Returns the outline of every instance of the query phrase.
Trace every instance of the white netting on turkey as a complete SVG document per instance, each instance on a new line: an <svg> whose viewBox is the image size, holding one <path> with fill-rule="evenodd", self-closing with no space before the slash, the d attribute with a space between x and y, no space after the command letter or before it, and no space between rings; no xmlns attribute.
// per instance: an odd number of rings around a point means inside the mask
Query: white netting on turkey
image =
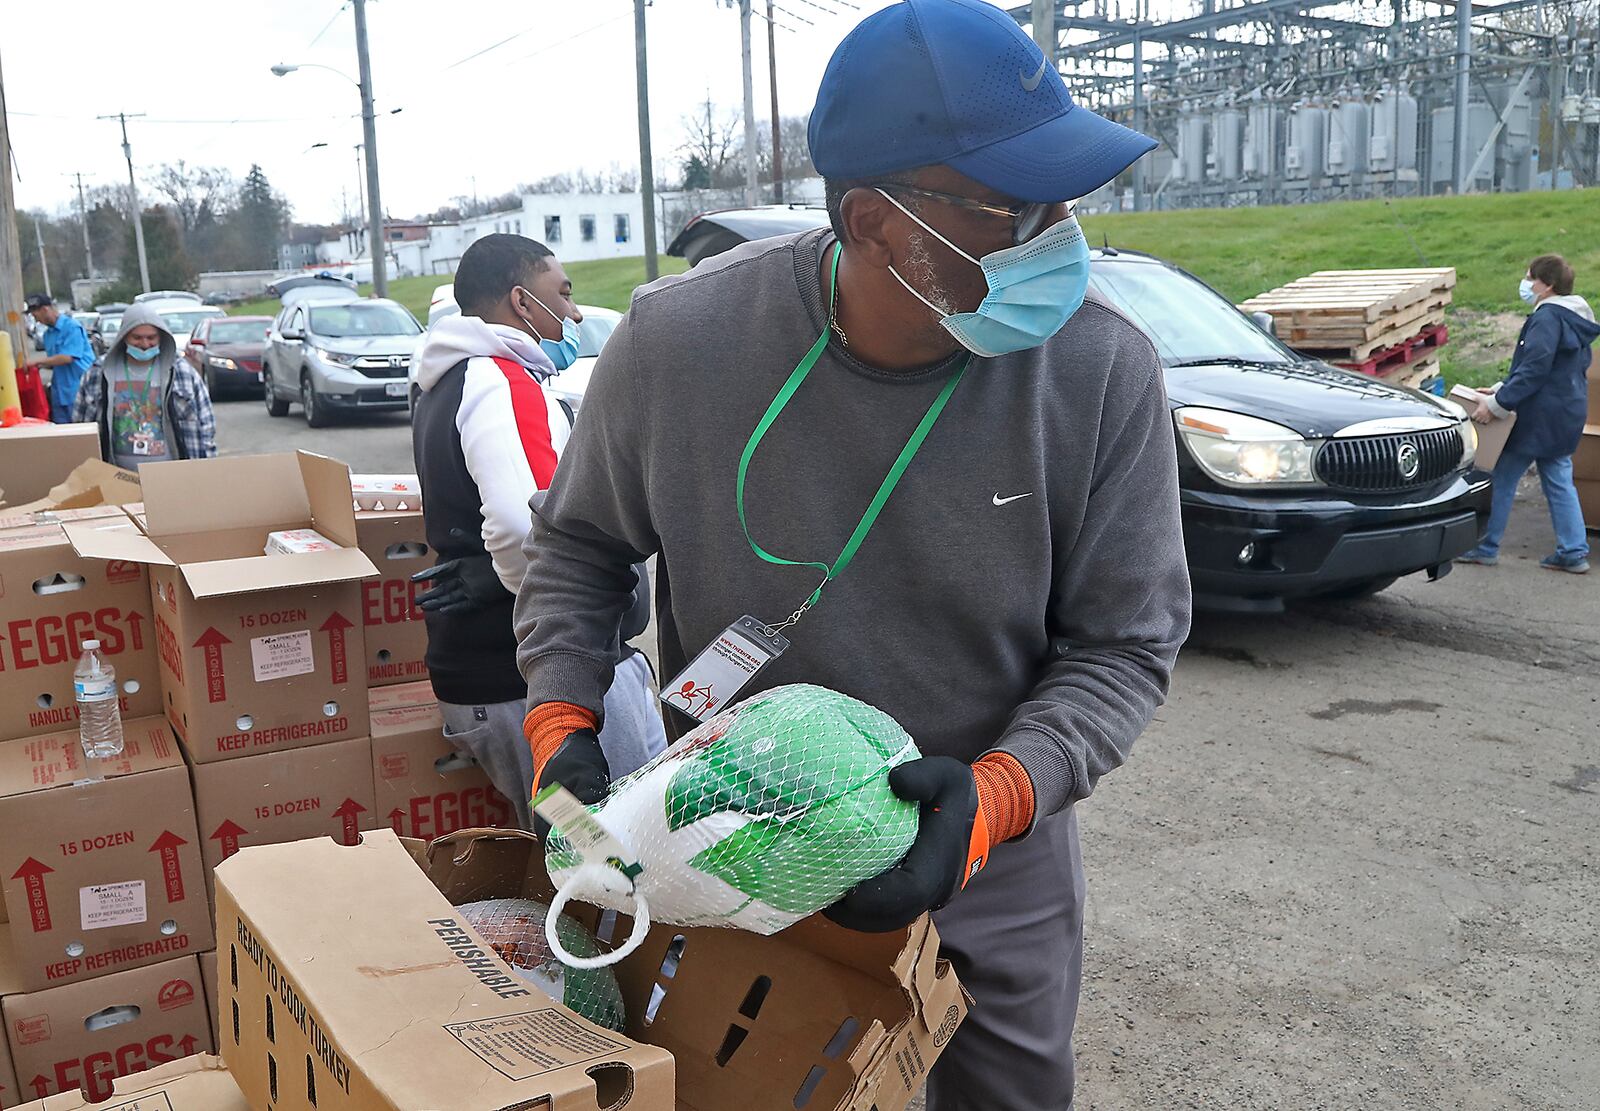
<svg viewBox="0 0 1600 1111"><path fill-rule="evenodd" d="M759 693L713 717L637 771L615 783L608 798L590 810L643 869L631 880L615 867L585 859L557 830L548 838L546 864L561 905L572 898L674 925L732 926L770 935L832 904L858 883L896 864L911 846L918 827L918 806L895 797L888 785L888 770L919 755L911 738L888 714L837 692L810 685L790 685ZM632 943L593 961L611 963L630 952Z"/></svg>
<svg viewBox="0 0 1600 1111"><path fill-rule="evenodd" d="M549 905L533 899L505 898L466 903L457 909L497 955L522 977L558 1002L597 1025L623 1033L625 1026L624 1003L615 975L606 967L577 968L564 965L551 947L546 934ZM597 958L603 950L584 924L562 914L554 920L562 948L580 958Z"/></svg>

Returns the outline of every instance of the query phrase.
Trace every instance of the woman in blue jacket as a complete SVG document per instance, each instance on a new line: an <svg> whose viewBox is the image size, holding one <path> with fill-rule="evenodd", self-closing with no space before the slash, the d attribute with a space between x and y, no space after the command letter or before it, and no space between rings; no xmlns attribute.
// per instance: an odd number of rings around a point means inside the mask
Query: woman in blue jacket
<svg viewBox="0 0 1600 1111"><path fill-rule="evenodd" d="M1583 298L1572 294L1575 273L1560 255L1545 255L1533 260L1520 287L1521 298L1535 306L1522 328L1507 378L1495 393L1483 397L1472 417L1481 424L1516 413L1517 419L1493 472L1493 500L1487 532L1479 545L1458 558L1458 562L1494 565L1510 515L1517 485L1531 463L1536 464L1553 523L1558 549L1539 563L1546 569L1582 574L1589 570L1587 543L1582 513L1573 481L1572 456L1580 444L1587 411L1587 372L1592 360L1591 346L1600 334L1593 309Z"/></svg>

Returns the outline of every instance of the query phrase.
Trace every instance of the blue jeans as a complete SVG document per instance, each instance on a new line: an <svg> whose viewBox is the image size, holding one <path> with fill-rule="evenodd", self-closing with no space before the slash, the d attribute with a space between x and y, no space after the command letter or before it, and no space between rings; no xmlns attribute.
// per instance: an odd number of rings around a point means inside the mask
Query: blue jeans
<svg viewBox="0 0 1600 1111"><path fill-rule="evenodd" d="M1548 504L1557 544L1557 554L1566 557L1587 557L1589 551L1581 509L1574 484L1571 456L1539 459L1503 451L1493 470L1493 489L1491 511L1486 534L1478 547L1488 554L1496 556L1510 517L1518 483L1530 465L1537 464L1541 485Z"/></svg>

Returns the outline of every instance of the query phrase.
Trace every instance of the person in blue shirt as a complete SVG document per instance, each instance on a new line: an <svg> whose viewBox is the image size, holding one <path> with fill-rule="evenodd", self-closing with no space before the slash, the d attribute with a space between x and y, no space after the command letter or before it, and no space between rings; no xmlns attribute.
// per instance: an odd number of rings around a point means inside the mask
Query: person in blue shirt
<svg viewBox="0 0 1600 1111"><path fill-rule="evenodd" d="M1529 467L1536 464L1556 535L1557 550L1539 562L1546 569L1582 575L1589 571L1589 552L1581 507L1574 484L1572 457L1582 438L1588 403L1586 372L1592 362L1592 347L1600 332L1593 309L1584 298L1573 294L1575 272L1560 255L1543 255L1531 262L1518 290L1522 300L1535 306L1522 327L1507 377L1493 393L1484 394L1472 417L1481 423L1515 414L1517 418L1493 472L1493 500L1486 533L1479 545L1455 561L1490 566L1496 564L1518 484Z"/></svg>
<svg viewBox="0 0 1600 1111"><path fill-rule="evenodd" d="M79 387L85 373L95 363L95 356L87 333L79 322L59 310L49 295L35 293L26 299L27 310L44 329L43 344L47 356L35 365L53 368L49 388L50 418L53 423L70 423Z"/></svg>

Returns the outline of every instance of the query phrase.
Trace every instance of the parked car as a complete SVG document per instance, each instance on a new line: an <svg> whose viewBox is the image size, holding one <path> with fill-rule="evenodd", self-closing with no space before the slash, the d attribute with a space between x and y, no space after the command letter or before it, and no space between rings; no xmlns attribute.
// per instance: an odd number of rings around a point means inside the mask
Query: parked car
<svg viewBox="0 0 1600 1111"><path fill-rule="evenodd" d="M129 307L127 303L113 302L95 306L98 317L94 324L89 330L91 345L97 356L103 356L115 339L120 330L123 312Z"/></svg>
<svg viewBox="0 0 1600 1111"><path fill-rule="evenodd" d="M227 316L224 309L203 305L199 300L173 300L154 299L144 303L154 309L162 318L163 322L175 340L179 354L186 351L195 328L203 321Z"/></svg>
<svg viewBox="0 0 1600 1111"><path fill-rule="evenodd" d="M193 367L203 375L210 395L215 399L228 393L257 394L261 387L263 355L272 318L265 316L238 316L203 319L191 337L184 354Z"/></svg>
<svg viewBox="0 0 1600 1111"><path fill-rule="evenodd" d="M263 362L264 400L268 413L277 418L286 415L292 401L299 400L309 427L326 427L340 412L407 408L407 381L413 343L422 329L410 312L392 299L291 299L273 322Z"/></svg>
<svg viewBox="0 0 1600 1111"><path fill-rule="evenodd" d="M175 301L188 301L198 305L203 303L201 296L197 293L187 291L167 290L157 290L138 294L134 299L134 304L141 304L158 301L162 302Z"/></svg>
<svg viewBox="0 0 1600 1111"><path fill-rule="evenodd" d="M667 249L669 255L686 258L692 267L706 257L712 257L744 242L808 230L828 223L826 209L812 206L776 205L709 212L693 217L674 238Z"/></svg>
<svg viewBox="0 0 1600 1111"><path fill-rule="evenodd" d="M1488 520L1490 478L1473 466L1478 435L1463 409L1451 402L1303 357L1272 336L1270 318L1251 319L1196 277L1153 256L1107 248L1093 251L1090 285L1149 335L1161 360L1177 438L1181 509L1188 563L1199 608L1269 612L1280 610L1286 600L1310 597L1353 598L1377 593L1405 575L1425 572L1433 579L1449 573L1452 559L1476 544ZM761 220L748 224L740 216L769 214L771 208L701 216L674 239L668 253L689 257L687 235L701 221L716 225L716 242L737 245L739 227L770 236ZM810 227L826 224L825 212Z"/></svg>
<svg viewBox="0 0 1600 1111"><path fill-rule="evenodd" d="M621 319L622 314L614 310L597 306L579 306L584 318L579 325L580 343L578 358L571 367L551 378L548 384L551 391L569 407L575 415L580 408L599 353ZM430 301L428 326L461 310L453 298L453 284L442 284L435 289ZM408 381L408 409L414 410L420 390L416 383L416 368L427 336L425 332L417 338L412 351Z"/></svg>
<svg viewBox="0 0 1600 1111"><path fill-rule="evenodd" d="M317 288L338 290L352 294L357 293L357 286L354 281L327 271L322 271L315 273L296 273L275 280L266 287L266 293L287 300L287 296L291 291Z"/></svg>

